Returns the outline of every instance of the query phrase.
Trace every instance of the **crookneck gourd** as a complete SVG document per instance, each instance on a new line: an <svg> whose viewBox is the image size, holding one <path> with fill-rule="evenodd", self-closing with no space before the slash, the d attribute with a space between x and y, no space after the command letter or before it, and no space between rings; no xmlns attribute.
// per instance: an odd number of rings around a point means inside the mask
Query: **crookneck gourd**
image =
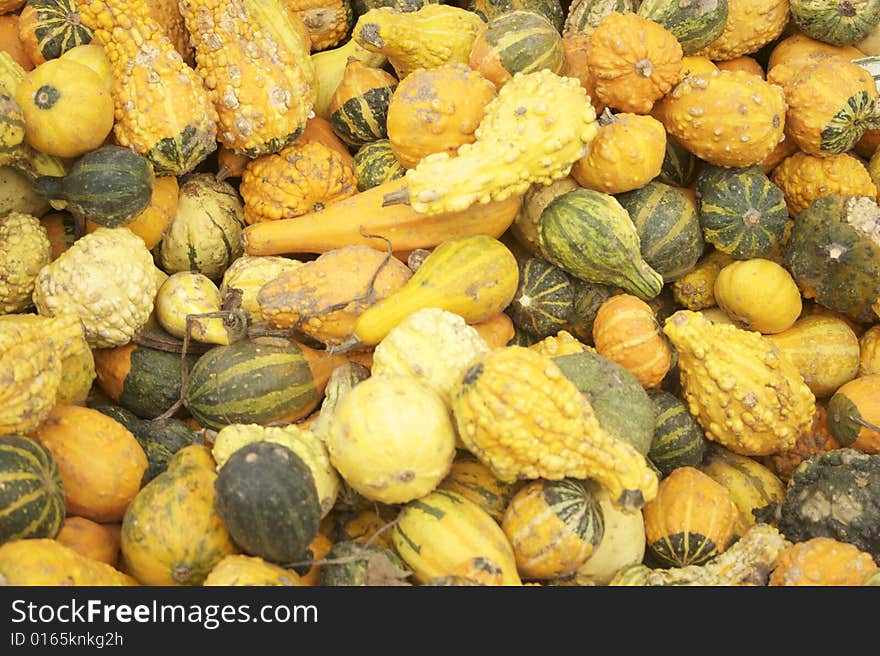
<svg viewBox="0 0 880 656"><path fill-rule="evenodd" d="M548 184L568 175L574 162L584 156L598 129L595 112L583 88L575 78L564 77L545 70L528 73L518 73L502 87L497 96L486 105L483 119L475 132L476 139L473 143L460 145L457 156L451 157L446 151L429 154L406 173L406 199L416 212L431 214L463 210L476 203L486 203L524 193L534 183ZM401 198L386 198L386 202L400 202Z"/></svg>
<svg viewBox="0 0 880 656"><path fill-rule="evenodd" d="M582 479L593 478L608 490L614 505L629 510L636 510L656 496L658 480L642 454L631 445L613 437L601 427L588 400L549 357L522 346L506 346L489 352L475 359L452 390L452 409L462 443L503 481L540 478L559 480L566 477Z"/></svg>
<svg viewBox="0 0 880 656"><path fill-rule="evenodd" d="M791 448L802 433L810 429L815 405L815 398L795 367L773 343L756 332L749 331L727 324L713 323L699 313L682 309L669 317L664 324L664 332L678 353L682 393L691 413L705 431L706 437L742 455L766 455Z"/></svg>

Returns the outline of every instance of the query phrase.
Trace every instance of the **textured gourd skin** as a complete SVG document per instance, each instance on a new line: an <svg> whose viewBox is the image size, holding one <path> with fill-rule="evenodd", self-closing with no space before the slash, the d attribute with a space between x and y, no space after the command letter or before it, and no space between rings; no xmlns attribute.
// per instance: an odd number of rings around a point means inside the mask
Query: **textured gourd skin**
<svg viewBox="0 0 880 656"><path fill-rule="evenodd" d="M115 106L114 138L119 145L129 147L150 160L157 175L181 175L190 171L217 148L217 113L199 76L185 62L157 22L152 18L148 4L123 0L78 0L77 4L83 23L94 30L94 42L102 45L112 66L114 83L111 91Z"/></svg>
<svg viewBox="0 0 880 656"><path fill-rule="evenodd" d="M46 229L37 217L20 212L13 211L0 219L0 315L23 311L32 306L31 296L33 292L36 278L41 268L51 261L51 246Z"/></svg>
<svg viewBox="0 0 880 656"><path fill-rule="evenodd" d="M303 262L290 258L278 256L259 256L241 255L230 263L224 272L219 288L222 298L227 299L235 292L241 292L241 309L246 310L253 321L258 321L260 317L260 310L258 298L259 291L262 286L283 272L302 266Z"/></svg>
<svg viewBox="0 0 880 656"><path fill-rule="evenodd" d="M579 33L591 34L605 16L615 11L620 13L635 12L638 6L636 0L573 0L570 4L566 14L562 32L564 36L574 33Z"/></svg>
<svg viewBox="0 0 880 656"><path fill-rule="evenodd" d="M880 20L880 4L872 0L853 0L839 5L829 4L820 0L791 0L790 7L792 22L799 31L809 36L839 47L851 45L867 36Z"/></svg>
<svg viewBox="0 0 880 656"><path fill-rule="evenodd" d="M211 570L203 582L203 586L302 586L300 577L296 572L267 561L257 556L249 556L242 554L231 554L220 560Z"/></svg>
<svg viewBox="0 0 880 656"><path fill-rule="evenodd" d="M714 285L718 274L722 268L733 261L728 255L717 250L713 250L701 260L693 270L672 283L673 296L676 302L684 308L695 311L710 308L716 305L716 300L714 296Z"/></svg>
<svg viewBox="0 0 880 656"><path fill-rule="evenodd" d="M433 214L464 209L475 203L486 203L525 193L532 183L548 184L569 174L572 164L583 156L598 130L595 112L578 80L544 70L530 73L517 73L486 106L483 118L475 133L476 141L459 147L457 157L444 152L433 153L424 158L405 175L410 205L419 213Z"/></svg>
<svg viewBox="0 0 880 656"><path fill-rule="evenodd" d="M790 0L728 0L728 15L721 35L706 46L692 54L705 56L713 60L728 60L755 52L778 37L782 32L789 20Z"/></svg>
<svg viewBox="0 0 880 656"><path fill-rule="evenodd" d="M693 3L682 3L675 0L643 0L639 5L637 11L638 15L657 22L671 32L680 42L684 54L689 55L709 45L723 33L729 11L727 0L704 1Z"/></svg>
<svg viewBox="0 0 880 656"><path fill-rule="evenodd" d="M847 152L828 156L811 155L802 151L798 151L780 162L772 171L771 179L784 192L786 205L791 216L795 217L818 197L834 193L877 197L878 190L868 170L861 160Z"/></svg>
<svg viewBox="0 0 880 656"><path fill-rule="evenodd" d="M403 12L387 7L374 8L361 15L352 30L352 40L366 50L386 56L401 81L417 68L430 68L447 64L467 64L472 43L477 33L485 28L485 23L474 13L452 5L428 4L414 11Z"/></svg>
<svg viewBox="0 0 880 656"><path fill-rule="evenodd" d="M829 43L812 38L801 32L797 31L776 42L772 49L767 60L766 69L768 71L778 64L783 62L788 64L803 63L818 55L837 55L849 60L860 58L870 54L854 46L835 46Z"/></svg>
<svg viewBox="0 0 880 656"><path fill-rule="evenodd" d="M782 451L757 459L770 468L786 485L790 481L794 470L805 460L816 455L840 448L841 444L830 434L828 424L826 406L817 401L811 429L802 434L791 449Z"/></svg>
<svg viewBox="0 0 880 656"><path fill-rule="evenodd" d="M711 164L726 167L743 167L762 162L783 138L786 116L786 98L781 88L745 71L728 71L721 70L706 74L697 74L686 77L655 105L652 114L662 122L671 136L692 153Z"/></svg>
<svg viewBox="0 0 880 656"><path fill-rule="evenodd" d="M816 537L792 545L782 552L768 582L769 586L859 586L869 573L879 570L871 555L850 544L827 537Z"/></svg>
<svg viewBox="0 0 880 656"><path fill-rule="evenodd" d="M708 438L742 455L765 455L791 448L800 434L810 429L816 399L792 363L783 356L778 348L759 334L729 325L715 324L694 311L680 310L665 321L664 332L678 353L680 376L684 399Z"/></svg>
<svg viewBox="0 0 880 656"><path fill-rule="evenodd" d="M0 585L23 586L130 586L139 585L136 580L105 563L81 555L71 548L54 539L38 538L15 540L0 546Z"/></svg>
<svg viewBox="0 0 880 656"><path fill-rule="evenodd" d="M461 441L503 481L512 481L518 478L594 478L608 490L615 505L631 510L639 508L656 494L657 476L649 467L643 455L628 443L618 440L602 429L588 401L550 358L522 346L509 346L492 351L474 361L453 391L452 408Z"/></svg>

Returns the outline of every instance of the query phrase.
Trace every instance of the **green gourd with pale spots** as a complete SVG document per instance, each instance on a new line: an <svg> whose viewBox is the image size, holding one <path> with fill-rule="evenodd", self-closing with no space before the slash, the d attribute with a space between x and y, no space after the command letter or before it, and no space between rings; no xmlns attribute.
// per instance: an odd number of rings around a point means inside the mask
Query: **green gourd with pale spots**
<svg viewBox="0 0 880 656"><path fill-rule="evenodd" d="M479 16L484 22L488 22L494 18L510 11L522 10L529 11L539 14L548 19L557 31L561 32L564 22L565 10L560 0L470 0L466 8Z"/></svg>
<svg viewBox="0 0 880 656"><path fill-rule="evenodd" d="M867 36L880 20L880 0L843 0L839 2L826 0L790 0L790 10L792 22L796 29L810 37L835 46L851 45Z"/></svg>
<svg viewBox="0 0 880 656"><path fill-rule="evenodd" d="M681 45L684 54L689 55L697 52L718 38L724 30L728 15L728 0L694 0L686 2L679 0L642 0L636 13L661 25L674 35Z"/></svg>
<svg viewBox="0 0 880 656"><path fill-rule="evenodd" d="M406 169L397 159L391 147L389 139L385 138L363 144L354 155L354 169L358 190L363 191L387 182L405 176Z"/></svg>

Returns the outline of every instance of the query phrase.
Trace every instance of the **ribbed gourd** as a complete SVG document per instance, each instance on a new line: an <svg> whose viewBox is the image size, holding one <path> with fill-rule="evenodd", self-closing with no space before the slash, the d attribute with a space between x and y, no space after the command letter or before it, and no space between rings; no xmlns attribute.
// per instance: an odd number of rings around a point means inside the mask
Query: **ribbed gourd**
<svg viewBox="0 0 880 656"><path fill-rule="evenodd" d="M37 65L47 60L57 58L69 50L77 46L90 43L92 39L92 30L82 23L75 0L27 0L21 10L19 21L19 35L33 63Z"/></svg>
<svg viewBox="0 0 880 656"><path fill-rule="evenodd" d="M526 10L535 12L547 18L553 25L557 31L562 31L566 11L561 0L468 0L466 8L475 13L486 22L500 14L515 10Z"/></svg>
<svg viewBox="0 0 880 656"><path fill-rule="evenodd" d="M517 74L503 86L496 97L486 105L483 118L475 133L476 141L460 146L454 158L444 151L427 155L405 175L408 203L419 213L432 214L465 209L471 205L523 194L534 183L548 184L569 174L572 164L584 155L598 128L594 109L576 79L562 76L545 70Z"/></svg>
<svg viewBox="0 0 880 656"><path fill-rule="evenodd" d="M665 477L678 467L689 466L695 467L700 464L706 452L708 443L699 425L690 413L686 404L677 396L665 390L655 388L648 391L655 415L655 426L647 456L649 460Z"/></svg>
<svg viewBox="0 0 880 656"><path fill-rule="evenodd" d="M362 191L404 176L407 168L396 157L393 147L389 139L385 138L366 143L359 147L354 155L354 172L358 191Z"/></svg>
<svg viewBox="0 0 880 656"><path fill-rule="evenodd" d="M329 120L333 131L349 148L357 148L365 144L387 137L387 117L390 101L398 84L397 78L381 68L368 66L356 58L351 58L346 65L343 77L328 105Z"/></svg>
<svg viewBox="0 0 880 656"><path fill-rule="evenodd" d="M697 312L681 309L665 321L664 332L678 353L682 393L691 413L703 429L707 437L742 455L765 455L791 448L801 434L810 429L815 405L815 397L794 366L775 345L758 333L744 330L731 325L713 323Z"/></svg>
<svg viewBox="0 0 880 656"><path fill-rule="evenodd" d="M681 44L683 53L689 55L707 46L723 33L729 10L727 0L719 0L690 3L682 3L677 0L643 0L639 5L637 11L638 15L658 23L671 32Z"/></svg>
<svg viewBox="0 0 880 656"><path fill-rule="evenodd" d="M555 334L565 326L570 315L574 297L574 289L569 277L562 269L541 258L525 258L518 261L519 267L519 282L515 296L506 310L517 327L541 338Z"/></svg>
<svg viewBox="0 0 880 656"><path fill-rule="evenodd" d="M880 4L874 0L849 0L837 3L818 0L791 0L790 5L791 18L795 27L805 35L835 46L851 45L866 37L880 21Z"/></svg>
<svg viewBox="0 0 880 656"><path fill-rule="evenodd" d="M634 0L573 0L567 10L562 30L564 36L574 33L584 33L588 35L592 33L604 17L615 11L620 13L635 12L639 4Z"/></svg>
<svg viewBox="0 0 880 656"><path fill-rule="evenodd" d="M754 53L777 38L782 33L790 18L790 0L727 0L728 14L721 34L706 46L692 54L704 56L714 61L723 61Z"/></svg>
<svg viewBox="0 0 880 656"><path fill-rule="evenodd" d="M124 0L78 0L78 8L84 24L94 29L94 41L102 45L112 66L114 83L111 91L115 105L115 120L113 132L117 143L147 157L158 175L181 175L192 170L217 148L217 113L198 74L186 64L158 23L152 17L147 4Z"/></svg>

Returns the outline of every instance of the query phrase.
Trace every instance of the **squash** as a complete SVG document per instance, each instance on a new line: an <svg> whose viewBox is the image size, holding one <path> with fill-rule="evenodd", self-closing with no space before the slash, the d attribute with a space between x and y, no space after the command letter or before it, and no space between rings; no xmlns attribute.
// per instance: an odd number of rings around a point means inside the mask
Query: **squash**
<svg viewBox="0 0 880 656"><path fill-rule="evenodd" d="M802 312L802 299L796 283L790 273L781 264L762 258L751 258L730 263L720 270L714 284L714 296L719 307L741 328L766 334L779 333L791 328Z"/></svg>
<svg viewBox="0 0 880 656"><path fill-rule="evenodd" d="M386 125L390 100L398 84L398 79L383 69L368 66L354 57L346 65L342 79L331 99L327 109L332 130L348 147L354 148L388 136Z"/></svg>
<svg viewBox="0 0 880 656"><path fill-rule="evenodd" d="M765 258L781 243L792 208L788 205L785 190L777 185L775 170L772 182L758 164L740 168L728 168L708 165L697 176L695 189L700 223L705 241L713 245L716 250L727 254L734 259Z"/></svg>
<svg viewBox="0 0 880 656"><path fill-rule="evenodd" d="M352 40L366 50L384 55L395 72L397 79L401 81L418 68L431 68L448 64L467 64L471 46L476 36L485 26L483 20L473 12L451 5L429 3L414 11L404 12L388 7L374 8L359 16L352 29ZM443 44L434 48L433 44Z"/></svg>
<svg viewBox="0 0 880 656"><path fill-rule="evenodd" d="M497 478L486 465L481 462L468 451L461 449L456 455L449 472L435 489L454 492L476 503L500 524L503 519L507 506L514 495L523 485L522 481L504 482Z"/></svg>
<svg viewBox="0 0 880 656"><path fill-rule="evenodd" d="M682 466L675 469L660 482L656 498L645 504L642 513L644 517L647 548L650 553L666 566L679 567L702 564L727 550L734 540L734 530L740 512L728 489L695 467Z"/></svg>
<svg viewBox="0 0 880 656"><path fill-rule="evenodd" d="M828 424L826 406L821 402L817 402L811 429L801 434L793 447L758 459L769 468L787 485L791 479L793 472L803 461L812 457L841 447L840 443L830 434Z"/></svg>
<svg viewBox="0 0 880 656"><path fill-rule="evenodd" d="M18 539L55 538L61 529L66 517L65 494L58 464L50 450L39 441L24 436L0 436L0 545Z"/></svg>
<svg viewBox="0 0 880 656"><path fill-rule="evenodd" d="M234 295L240 294L240 308L248 313L252 323L258 322L261 318L258 296L261 287L283 273L303 265L304 263L295 259L278 256L259 256L241 255L230 263L224 272L219 287L221 297L225 302Z"/></svg>
<svg viewBox="0 0 880 656"><path fill-rule="evenodd" d="M310 58L315 70L317 89L317 93L314 103L314 115L325 120L329 120L328 108L332 97L342 78L349 58L354 57L372 67L382 67L388 59L380 53L375 53L362 47L352 38L336 46L321 50L313 50Z"/></svg>
<svg viewBox="0 0 880 656"><path fill-rule="evenodd" d="M520 209L510 227L509 234L513 239L513 245L518 246L528 255L545 258L539 242L539 233L541 216L544 210L551 201L562 194L581 187L570 174L545 185L540 183L532 184L523 195Z"/></svg>
<svg viewBox="0 0 880 656"><path fill-rule="evenodd" d="M0 546L0 585L17 586L89 586L93 587L116 586L133 586L139 584L135 579L105 563L82 555L73 549L56 540L44 538L14 540Z"/></svg>
<svg viewBox="0 0 880 656"><path fill-rule="evenodd" d="M519 272L519 283L515 294L507 309L516 327L541 338L555 334L565 326L571 311L574 294L573 286L568 275L560 268L543 259L534 257L518 260Z"/></svg>
<svg viewBox="0 0 880 656"><path fill-rule="evenodd" d="M592 345L592 327L599 307L617 288L598 283L591 283L575 279L574 284L574 297L571 311L566 329L584 344Z"/></svg>
<svg viewBox="0 0 880 656"><path fill-rule="evenodd" d="M34 62L31 60L19 35L19 13L9 13L0 15L0 43L2 43L2 50L8 54L23 70L28 71L34 67Z"/></svg>
<svg viewBox="0 0 880 656"><path fill-rule="evenodd" d="M665 153L666 131L662 124L652 116L622 112L613 114L606 108L599 117L599 128L587 154L573 164L570 174L582 187L610 194L616 194L638 189L660 174Z"/></svg>
<svg viewBox="0 0 880 656"><path fill-rule="evenodd" d="M257 556L249 556L242 554L230 554L221 559L211 570L203 581L202 586L299 586L304 585L299 575L291 569L287 569L267 561Z"/></svg>
<svg viewBox="0 0 880 656"><path fill-rule="evenodd" d="M350 32L353 20L353 12L350 0L285 0L284 5L288 13L292 13L298 16L304 24L310 37L312 52L319 52L340 45Z"/></svg>
<svg viewBox="0 0 880 656"><path fill-rule="evenodd" d="M860 351L859 356L859 365L857 375L862 376L880 374L880 324L871 327L867 330L858 338Z"/></svg>
<svg viewBox="0 0 880 656"><path fill-rule="evenodd" d="M225 316L220 314L222 301L220 292L215 283L202 273L187 271L180 271L169 276L158 289L155 299L154 316L161 327L171 335L180 339L191 339L201 343L216 344L228 344L244 337L246 330L246 323L242 317L233 314Z"/></svg>
<svg viewBox="0 0 880 656"><path fill-rule="evenodd" d="M880 454L880 408L877 397L877 386L880 382L880 375L876 374L856 377L838 387L829 400L827 406L829 432L842 446L873 454Z"/></svg>
<svg viewBox="0 0 880 656"><path fill-rule="evenodd" d="M456 431L447 403L439 393L419 378L403 375L372 375L352 388L335 407L326 438L331 463L352 488L368 499L385 503L405 503L430 493L448 473L455 453Z"/></svg>
<svg viewBox="0 0 880 656"><path fill-rule="evenodd" d="M702 163L695 155L683 146L667 132L666 145L664 157L660 172L655 180L676 187L690 187L693 182Z"/></svg>
<svg viewBox="0 0 880 656"><path fill-rule="evenodd" d="M172 585L201 585L214 567L226 556L239 553L215 505L217 495L214 488L217 476L212 466L184 462L181 457L178 461L172 460L167 470L146 484L132 501L122 521L121 556L124 569L143 585L163 586ZM183 454L186 448L177 453Z"/></svg>
<svg viewBox="0 0 880 656"><path fill-rule="evenodd" d="M119 559L121 544L121 523L101 524L82 517L67 517L56 537L57 541L86 557L115 567Z"/></svg>
<svg viewBox="0 0 880 656"><path fill-rule="evenodd" d="M36 66L48 60L58 58L74 47L91 43L93 33L91 29L82 23L75 0L27 0L21 10L18 25L19 36L30 59Z"/></svg>
<svg viewBox="0 0 880 656"><path fill-rule="evenodd" d="M665 390L655 388L647 391L654 410L655 426L647 456L649 460L660 472L662 476L667 476L679 467L697 467L702 462L709 444L699 425L690 413L686 404L677 396Z"/></svg>
<svg viewBox="0 0 880 656"><path fill-rule="evenodd" d="M665 321L663 331L677 352L683 398L708 438L742 455L765 455L791 448L801 433L810 429L815 405L815 397L792 363L781 355L777 347L758 333L744 330L731 325L713 323L698 313L680 309Z"/></svg>
<svg viewBox="0 0 880 656"><path fill-rule="evenodd" d="M616 199L629 215L635 226L639 238L640 252L643 259L668 282L676 280L693 270L705 250L701 218L691 197L680 188L665 184L657 180L652 180L631 191L615 195Z"/></svg>
<svg viewBox="0 0 880 656"><path fill-rule="evenodd" d="M654 298L659 293L663 284L662 276L643 260L640 253L640 242L637 231L628 213L613 196L592 190L579 188L562 194L551 201L541 214L539 229L539 243L548 260L580 280L618 286L642 299Z"/></svg>
<svg viewBox="0 0 880 656"><path fill-rule="evenodd" d="M544 356L553 358L564 355L576 354L584 352L595 352L595 349L585 344L565 330L560 330L554 335L550 335L537 341L528 344L529 349L534 351Z"/></svg>
<svg viewBox="0 0 880 656"><path fill-rule="evenodd" d="M121 520L126 509L139 490L148 466L146 455L130 431L117 421L92 408L59 404L54 407L31 435L49 450L57 463L63 485L68 513L101 522L115 522Z"/></svg>
<svg viewBox="0 0 880 656"><path fill-rule="evenodd" d="M767 73L779 63L796 64L806 63L816 55L826 54L838 56L850 60L860 58L870 53L861 50L854 45L837 46L819 39L813 38L799 31L793 31L792 33L783 35L772 47L769 53L766 67Z"/></svg>
<svg viewBox="0 0 880 656"><path fill-rule="evenodd" d="M77 157L102 145L114 126L113 100L102 79L92 69L71 60L53 59L37 66L26 74L25 78L14 91L14 96L20 107L25 121L25 140L33 147L46 154L68 158ZM74 122L69 119L71 111L76 111L79 120Z"/></svg>
<svg viewBox="0 0 880 656"><path fill-rule="evenodd" d="M409 574L405 564L394 551L383 545L353 540L344 540L335 543L324 557L325 562L321 567L318 578L318 584L322 586L405 586L411 584L406 580Z"/></svg>
<svg viewBox="0 0 880 656"><path fill-rule="evenodd" d="M538 479L527 483L517 491L506 507L501 525L513 549L519 575L525 579L555 579L571 575L591 557L604 536L604 517L598 501L580 482L568 479L553 481Z"/></svg>
<svg viewBox="0 0 880 656"><path fill-rule="evenodd" d="M790 5L791 20L798 31L810 37L838 47L851 45L867 36L874 26L880 23L880 4L874 0L858 1L835 5L814 0L791 0Z"/></svg>
<svg viewBox="0 0 880 656"><path fill-rule="evenodd" d="M415 70L397 85L388 104L386 123L389 144L397 161L405 168L413 168L425 155L444 151L454 156L460 146L476 139L475 132L483 117L486 105L496 96L496 90L491 81L465 64L457 63Z"/></svg>
<svg viewBox="0 0 880 656"><path fill-rule="evenodd" d="M683 308L696 311L710 308L716 305L716 300L714 294L714 286L718 275L722 268L733 261L728 255L720 251L712 249L699 261L694 269L671 284L675 302Z"/></svg>
<svg viewBox="0 0 880 656"><path fill-rule="evenodd" d="M562 30L567 7L563 7L564 3L559 0L468 0L465 8L475 13L486 22L504 13L520 10L532 11L548 19L558 32Z"/></svg>
<svg viewBox="0 0 880 656"><path fill-rule="evenodd" d="M243 201L243 215L245 223L249 225L260 222L299 217L306 214L320 212L328 205L353 195L357 190L355 173L352 166L346 163L343 157L329 147L319 142L299 140L276 153L264 155L248 162L243 171L238 189Z"/></svg>
<svg viewBox="0 0 880 656"><path fill-rule="evenodd" d="M834 193L849 195L877 197L878 191L870 170L860 159L847 152L830 155L813 155L799 150L782 160L772 171L771 179L783 192L788 212L793 218L809 206L812 201L819 197Z"/></svg>
<svg viewBox="0 0 880 656"><path fill-rule="evenodd" d="M391 530L394 548L410 570L415 583L424 583L433 578L450 574L473 558L484 557L501 570L500 585L519 586L522 582L518 573L513 549L504 532L491 516L477 504L455 492L443 490L435 490L402 506L397 520Z"/></svg>
<svg viewBox="0 0 880 656"><path fill-rule="evenodd" d="M724 24L724 28L719 36L707 45L691 54L706 56L714 61L733 59L742 55L747 55L758 52L761 48L777 39L782 33L789 21L790 0L727 0L728 8L727 18Z"/></svg>
<svg viewBox="0 0 880 656"><path fill-rule="evenodd" d="M752 56L746 55L742 55L733 59L715 62L716 66L719 70L742 70L756 75L766 80L766 76L763 66Z"/></svg>
<svg viewBox="0 0 880 656"><path fill-rule="evenodd" d="M681 45L684 55L690 55L704 48L722 35L728 18L728 0L720 0L713 2L699 2L694 5L687 4L683 5L675 0L643 0L639 5L636 13L642 17L657 22L674 35Z"/></svg>
<svg viewBox="0 0 880 656"><path fill-rule="evenodd" d="M661 332L659 324L652 309L646 302L631 294L618 294L610 297L599 307L593 326L593 341L599 354L612 360L634 375L644 389L658 387L672 365L672 351L666 339Z"/></svg>
<svg viewBox="0 0 880 656"><path fill-rule="evenodd" d="M676 37L659 23L634 13L612 12L603 18L591 35L587 63L596 79L596 93L600 101L609 107L624 112L643 114L649 113L654 103L668 93L680 80L682 73L682 46Z"/></svg>
<svg viewBox="0 0 880 656"><path fill-rule="evenodd" d="M579 32L587 35L591 34L602 20L611 12L617 12L621 13L636 12L639 3L634 0L572 0L568 6L562 31L563 36Z"/></svg>
<svg viewBox="0 0 880 656"><path fill-rule="evenodd" d="M119 406L92 406L119 421L131 432L146 454L148 461L148 470L141 484L146 483L165 471L175 454L185 447L202 442L200 436L190 424L180 419L171 417L143 420Z"/></svg>
<svg viewBox="0 0 880 656"><path fill-rule="evenodd" d="M357 191L364 191L386 182L398 179L404 176L406 168L398 159L389 139L385 138L363 144L355 153L353 169L357 187Z"/></svg>
<svg viewBox="0 0 880 656"><path fill-rule="evenodd" d="M515 195L487 204L427 216L404 204L384 205L385 196L400 193L406 189L406 178L399 178L353 195L328 206L319 212L312 212L293 219L279 219L246 226L241 235L244 252L249 255L277 255L299 253L322 253L348 245L361 244L368 245L378 250L385 250L390 245L394 252L403 252L421 248L432 248L449 239L474 235L487 235L499 238L512 223L520 205L520 196Z"/></svg>
<svg viewBox="0 0 880 656"><path fill-rule="evenodd" d="M782 552L768 582L768 586L859 586L868 574L877 570L877 566L870 554L862 551L853 545L828 537L819 536L794 544Z"/></svg>
<svg viewBox="0 0 880 656"><path fill-rule="evenodd" d="M198 74L188 66L160 26L152 17L149 5L121 0L83 0L77 2L82 22L93 30L93 41L103 46L112 65L114 82L111 92L115 108L116 121L113 125L113 134L118 145L131 148L151 161L155 174L180 176L191 171L217 148L217 113ZM131 61L142 61L141 65L129 66Z"/></svg>
<svg viewBox="0 0 880 656"><path fill-rule="evenodd" d="M33 306L32 296L36 280L40 270L51 261L51 246L47 231L38 218L29 214L13 211L0 218L0 296L0 315L27 310Z"/></svg>
<svg viewBox="0 0 880 656"><path fill-rule="evenodd" d="M466 371L452 394L452 410L459 435L466 447L483 462L504 482L522 478L594 478L609 490L616 505L632 510L640 507L656 493L656 475L648 467L643 455L627 442L615 438L601 427L588 400L549 357L523 346L507 346L490 352L476 359ZM617 463L613 470L605 464L613 460ZM529 398L527 405L516 400ZM556 457L547 459L548 450Z"/></svg>
<svg viewBox="0 0 880 656"><path fill-rule="evenodd" d="M826 398L833 394L840 386L855 378L858 373L860 352L858 338L846 321L839 317L818 315L808 315L797 319L791 327L783 331L767 336L796 367L806 383L817 398Z"/></svg>
<svg viewBox="0 0 880 656"><path fill-rule="evenodd" d="M518 72L529 72L546 69L558 74L562 72L564 64L562 37L549 18L540 13L526 9L513 9L488 19L484 29L478 32L472 42L468 59L468 66L482 75L499 89Z"/></svg>

